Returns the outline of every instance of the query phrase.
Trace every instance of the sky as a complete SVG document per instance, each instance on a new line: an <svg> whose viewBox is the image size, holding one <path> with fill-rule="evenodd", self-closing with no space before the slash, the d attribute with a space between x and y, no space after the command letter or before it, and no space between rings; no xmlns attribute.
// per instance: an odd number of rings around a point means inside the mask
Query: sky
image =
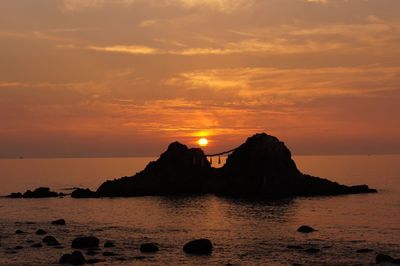
<svg viewBox="0 0 400 266"><path fill-rule="evenodd" d="M236 147L252 134L263 132L274 135L286 143L294 154L387 154L400 153L400 0L75 0L0 0L0 157L96 157L119 156L156 156L171 142L177 140L195 148L197 138L204 136L210 140L205 152L218 152Z"/></svg>

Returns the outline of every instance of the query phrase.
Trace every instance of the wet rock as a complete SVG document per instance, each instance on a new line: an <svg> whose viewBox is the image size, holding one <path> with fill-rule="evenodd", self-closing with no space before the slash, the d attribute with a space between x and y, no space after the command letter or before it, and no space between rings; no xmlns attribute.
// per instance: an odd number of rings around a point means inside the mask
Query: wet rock
<svg viewBox="0 0 400 266"><path fill-rule="evenodd" d="M298 245L288 245L287 248L289 249L293 249L300 250L304 249L304 248Z"/></svg>
<svg viewBox="0 0 400 266"><path fill-rule="evenodd" d="M23 246L17 245L19 246L15 246L14 249L17 250L23 249Z"/></svg>
<svg viewBox="0 0 400 266"><path fill-rule="evenodd" d="M15 231L15 234L24 234L24 232L23 231L18 229L18 230Z"/></svg>
<svg viewBox="0 0 400 266"><path fill-rule="evenodd" d="M42 229L38 229L36 232L36 235L44 235L48 233L46 231Z"/></svg>
<svg viewBox="0 0 400 266"><path fill-rule="evenodd" d="M297 230L297 232L306 233L310 233L316 231L315 229L311 227L306 225L304 225L300 226Z"/></svg>
<svg viewBox="0 0 400 266"><path fill-rule="evenodd" d="M115 247L115 245L113 241L107 241L104 243L104 247L107 248Z"/></svg>
<svg viewBox="0 0 400 266"><path fill-rule="evenodd" d="M34 243L34 240L26 240L26 243Z"/></svg>
<svg viewBox="0 0 400 266"><path fill-rule="evenodd" d="M102 255L107 257L111 256L115 256L119 255L113 252L107 251L106 251L102 253Z"/></svg>
<svg viewBox="0 0 400 266"><path fill-rule="evenodd" d="M71 193L71 197L74 198L97 198L98 196L99 195L95 192L90 190L91 189L86 189L78 188Z"/></svg>
<svg viewBox="0 0 400 266"><path fill-rule="evenodd" d="M373 249L365 248L361 249L359 249L358 248L357 253L368 253L373 252Z"/></svg>
<svg viewBox="0 0 400 266"><path fill-rule="evenodd" d="M384 263L393 263L393 261L396 260L392 257L388 255L384 254L378 254L375 259L377 264Z"/></svg>
<svg viewBox="0 0 400 266"><path fill-rule="evenodd" d="M42 241L44 243L49 246L59 246L60 244L55 237L51 236L47 236L43 238Z"/></svg>
<svg viewBox="0 0 400 266"><path fill-rule="evenodd" d="M80 249L98 247L99 245L99 240L97 237L91 236L84 236L82 237L78 237L73 240L72 243L71 247Z"/></svg>
<svg viewBox="0 0 400 266"><path fill-rule="evenodd" d="M321 250L317 248L309 248L305 250L307 253L311 253L311 254L320 252Z"/></svg>
<svg viewBox="0 0 400 266"><path fill-rule="evenodd" d="M64 264L79 265L85 264L86 260L81 252L77 251L75 251L71 254L63 254L59 261L60 264Z"/></svg>
<svg viewBox="0 0 400 266"><path fill-rule="evenodd" d="M140 251L144 253L158 252L159 250L158 246L156 245L158 244L152 243L145 243L140 246Z"/></svg>
<svg viewBox="0 0 400 266"><path fill-rule="evenodd" d="M203 255L211 254L213 249L213 246L211 241L207 239L199 239L188 242L184 245L183 250L185 253L202 255L205 254Z"/></svg>
<svg viewBox="0 0 400 266"><path fill-rule="evenodd" d="M65 225L66 223L64 219L58 219L53 221L50 223L53 225Z"/></svg>
<svg viewBox="0 0 400 266"><path fill-rule="evenodd" d="M37 243L30 246L36 248L41 248L43 245L41 243Z"/></svg>

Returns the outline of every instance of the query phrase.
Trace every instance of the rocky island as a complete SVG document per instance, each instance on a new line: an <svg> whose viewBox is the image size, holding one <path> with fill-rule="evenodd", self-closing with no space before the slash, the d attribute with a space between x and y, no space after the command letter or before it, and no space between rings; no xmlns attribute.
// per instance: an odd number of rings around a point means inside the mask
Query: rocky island
<svg viewBox="0 0 400 266"><path fill-rule="evenodd" d="M213 168L201 148L190 148L178 142L171 143L166 151L155 161L149 163L144 170L134 175L104 182L95 192L81 189L70 196L78 198L99 197L125 197L159 195L212 194L228 196L292 197L297 196L336 195L367 193L378 192L366 185L348 186L336 183L329 180L304 174L299 171L291 156L291 152L282 141L275 137L264 133L260 133L250 137L229 155L225 165L221 168Z"/></svg>

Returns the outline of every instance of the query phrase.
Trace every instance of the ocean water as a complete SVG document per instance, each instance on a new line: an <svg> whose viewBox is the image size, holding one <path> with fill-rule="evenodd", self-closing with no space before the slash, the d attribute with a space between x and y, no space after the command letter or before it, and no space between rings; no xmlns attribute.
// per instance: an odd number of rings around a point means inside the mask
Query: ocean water
<svg viewBox="0 0 400 266"><path fill-rule="evenodd" d="M294 158L298 166L303 172L331 179L349 185L366 183L380 192L376 194L353 195L330 197L306 197L276 200L259 200L223 198L210 195L190 197L151 197L100 199L72 199L68 197L51 199L14 199L0 198L0 265L56 265L61 255L71 251L70 245L73 238L79 235L96 235L103 245L105 240L114 240L115 248L102 248L101 253L105 250L113 251L117 256L105 257L100 254L93 256L85 255L86 259L95 258L104 260L100 265L225 265L229 263L236 265L289 265L296 263L307 265L336 265L373 264L377 253L384 253L400 259L400 155L385 156L298 156ZM132 174L142 169L153 158L103 158L99 159L0 159L0 195L47 185L56 190L78 186L95 188L105 180ZM215 244L212 256L191 256L183 253L182 248L186 242L196 238L208 238ZM40 242L43 237L33 233L40 227L57 238L64 248L57 249L53 247L32 248L31 244ZM152 254L141 254L138 247L145 242L159 243L160 252ZM296 229L305 223L319 230L310 234L297 233ZM51 226L50 221L63 217L67 221L67 226ZM303 250L310 247L319 248L320 252L311 254ZM373 252L362 254L355 252L362 248L371 248ZM287 249L287 245L299 245L305 249L301 250ZM17 228L27 233L19 235L15 234ZM23 249L14 249L19 245Z"/></svg>

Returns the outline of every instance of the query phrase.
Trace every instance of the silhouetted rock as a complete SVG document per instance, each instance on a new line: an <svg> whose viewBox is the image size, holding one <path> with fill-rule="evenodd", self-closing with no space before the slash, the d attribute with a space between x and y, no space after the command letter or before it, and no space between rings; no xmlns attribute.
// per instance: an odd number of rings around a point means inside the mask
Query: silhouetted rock
<svg viewBox="0 0 400 266"><path fill-rule="evenodd" d="M202 255L205 254L203 255L211 254L213 249L213 246L211 241L207 239L199 239L188 242L184 245L183 250L185 253Z"/></svg>
<svg viewBox="0 0 400 266"><path fill-rule="evenodd" d="M144 253L150 252L148 253L154 252L158 252L159 250L158 246L154 243L145 243L140 246L140 251Z"/></svg>
<svg viewBox="0 0 400 266"><path fill-rule="evenodd" d="M43 198L54 197L58 197L58 193L57 192L49 191L51 190L47 187L40 187L34 190L35 191L28 190L23 194L23 198Z"/></svg>
<svg viewBox="0 0 400 266"><path fill-rule="evenodd" d="M44 235L48 233L46 231L42 229L38 229L36 232L37 235Z"/></svg>
<svg viewBox="0 0 400 266"><path fill-rule="evenodd" d="M104 245L105 248L115 247L115 246L114 242L108 240L108 241L105 242Z"/></svg>
<svg viewBox="0 0 400 266"><path fill-rule="evenodd" d="M23 231L18 229L18 230L15 231L15 234L24 234L24 232Z"/></svg>
<svg viewBox="0 0 400 266"><path fill-rule="evenodd" d="M79 189L75 189L71 194L71 197L74 198L97 198L98 196L99 195L95 192L90 190L91 189L87 189L77 188Z"/></svg>
<svg viewBox="0 0 400 266"><path fill-rule="evenodd" d="M377 264L384 263L393 263L393 262L395 259L388 255L384 254L378 254L375 259Z"/></svg>
<svg viewBox="0 0 400 266"><path fill-rule="evenodd" d="M186 146L178 142L173 142L168 148L160 157L157 161L150 162L143 171L131 177L125 177L112 181L108 181L104 183L98 188L97 193L103 197L126 196L155 195L182 194L204 193L208 191L207 182L211 174L211 167L204 153L201 149L195 148L190 149Z"/></svg>
<svg viewBox="0 0 400 266"><path fill-rule="evenodd" d="M55 220L51 222L51 224L56 225L65 225L66 223L64 219L57 219L59 220Z"/></svg>
<svg viewBox="0 0 400 266"><path fill-rule="evenodd" d="M99 240L97 237L91 236L85 236L81 237L78 237L73 240L72 243L71 247L74 248L82 249L85 248L89 248L98 247L99 245Z"/></svg>
<svg viewBox="0 0 400 266"><path fill-rule="evenodd" d="M22 198L23 195L21 194L23 193L17 192L13 193L11 193L11 194L6 196L6 197L11 198Z"/></svg>
<svg viewBox="0 0 400 266"><path fill-rule="evenodd" d="M77 251L75 251L71 253L73 254L65 254L60 258L59 263L62 264L81 265L86 263L86 260L81 252Z"/></svg>
<svg viewBox="0 0 400 266"><path fill-rule="evenodd" d="M310 233L315 231L315 229L311 227L306 225L304 225L300 226L297 230L298 232L305 233Z"/></svg>
<svg viewBox="0 0 400 266"><path fill-rule="evenodd" d="M373 249L365 248L361 249L359 249L358 248L357 253L368 253L373 252Z"/></svg>
<svg viewBox="0 0 400 266"><path fill-rule="evenodd" d="M365 185L353 186L346 186L324 179L303 174L298 170L289 150L283 142L272 136L262 133L248 138L245 143L241 145L228 156L226 163L222 168L212 168L202 150L197 148L190 149L186 146L178 142L171 143L167 150L155 161L148 164L144 170L132 176L104 182L95 192L84 192L89 196L99 196L104 197L156 195L197 194L210 193L229 196L256 196L279 197L325 195L333 195L377 192Z"/></svg>
<svg viewBox="0 0 400 266"><path fill-rule="evenodd" d="M55 237L51 236L47 236L43 238L42 241L44 243L48 245L49 246L56 246L60 245L60 244Z"/></svg>

